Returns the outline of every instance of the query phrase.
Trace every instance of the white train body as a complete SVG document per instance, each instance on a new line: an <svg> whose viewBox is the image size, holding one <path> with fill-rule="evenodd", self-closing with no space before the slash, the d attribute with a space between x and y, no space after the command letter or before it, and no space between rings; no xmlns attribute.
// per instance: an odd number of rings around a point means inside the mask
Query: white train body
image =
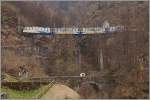
<svg viewBox="0 0 150 100"><path fill-rule="evenodd" d="M124 30L124 27L122 26L117 26L115 27L104 28L102 27L97 27L83 28L55 28L41 27L24 27L23 31L24 33L28 33L39 34L37 33L42 34L48 34L52 32L56 33L57 34L79 34L77 33L82 32L84 34L96 34L103 33L112 32L116 32Z"/></svg>
<svg viewBox="0 0 150 100"><path fill-rule="evenodd" d="M82 27L84 28L70 27L65 27L57 28L41 27L35 27L37 26L29 27L24 27L23 30L24 33L37 34L47 35L52 34L97 34L110 33L117 32L125 30L125 27L123 26L112 26L112 28L106 20L105 22L104 22L102 27L90 27L86 28Z"/></svg>

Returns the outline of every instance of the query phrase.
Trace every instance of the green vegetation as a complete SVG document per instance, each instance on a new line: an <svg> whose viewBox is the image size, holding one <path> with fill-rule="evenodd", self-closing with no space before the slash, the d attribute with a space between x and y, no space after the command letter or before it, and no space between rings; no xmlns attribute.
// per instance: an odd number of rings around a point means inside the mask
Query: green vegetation
<svg viewBox="0 0 150 100"><path fill-rule="evenodd" d="M45 92L46 91L49 89L49 85L44 85L40 87L40 88L32 90L26 91L28 90L23 91L19 91L14 89L11 89L6 87L2 87L1 90L3 92L9 93L8 94L9 99L31 99L36 98L36 99L41 97Z"/></svg>

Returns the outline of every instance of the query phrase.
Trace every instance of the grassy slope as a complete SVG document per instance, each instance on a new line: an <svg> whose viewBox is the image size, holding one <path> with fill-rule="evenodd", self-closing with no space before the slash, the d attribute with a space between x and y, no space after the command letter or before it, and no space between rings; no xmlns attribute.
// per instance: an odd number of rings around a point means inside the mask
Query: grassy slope
<svg viewBox="0 0 150 100"><path fill-rule="evenodd" d="M43 85L45 86L41 86L40 88L28 91L19 91L12 89L11 89L4 87L1 88L1 91L4 92L8 93L9 99L30 99L37 98L41 97L41 93L42 95L46 90L47 92L47 90L49 87L49 85Z"/></svg>

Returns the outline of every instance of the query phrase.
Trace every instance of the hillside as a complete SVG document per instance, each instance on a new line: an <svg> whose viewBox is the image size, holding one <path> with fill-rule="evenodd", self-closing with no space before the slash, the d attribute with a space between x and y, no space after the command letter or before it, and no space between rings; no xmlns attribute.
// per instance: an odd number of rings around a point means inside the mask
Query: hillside
<svg viewBox="0 0 150 100"><path fill-rule="evenodd" d="M148 86L149 82L148 77L148 62L149 58L148 54L149 49L148 48L149 43L148 36L148 29L149 25L148 24L149 20L148 15L148 2L137 1L129 2L91 2L62 2L24 2L6 2L2 1L2 35L1 40L2 44L2 71L13 76L18 76L18 67L24 65L28 66L30 76L36 76L67 75L79 75L79 73L84 72L90 75L94 73L93 80L97 82L101 81L105 81L114 85L109 89L104 89L104 94L99 91L97 95L91 96L92 94L85 92L85 94L81 91L89 91L88 88L82 87L79 89L79 93L85 98L148 98L148 92L149 94ZM101 26L105 19L109 21L111 25L123 25L127 27L127 30L121 33L117 32L112 34L104 35L86 35L80 38L76 37L72 35L58 35L47 37L42 36L30 37L22 35L22 32L18 31L18 25L31 26L60 27L70 27L74 26L83 27L91 27ZM104 62L104 68L102 71L99 61L100 50L104 51L103 52ZM3 47L4 46L9 46L9 45L13 46L22 45L32 45L32 47L25 48L21 47Z"/></svg>
<svg viewBox="0 0 150 100"><path fill-rule="evenodd" d="M53 99L79 99L80 98L79 94L75 92L75 91L68 87L64 85L56 84L41 98L45 100L46 100L50 98Z"/></svg>

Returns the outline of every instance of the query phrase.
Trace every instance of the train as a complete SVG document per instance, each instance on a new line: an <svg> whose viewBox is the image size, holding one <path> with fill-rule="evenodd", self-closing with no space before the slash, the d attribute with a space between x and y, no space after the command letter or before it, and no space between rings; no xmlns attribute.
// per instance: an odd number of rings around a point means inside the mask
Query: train
<svg viewBox="0 0 150 100"><path fill-rule="evenodd" d="M76 34L74 35L83 34L99 34L110 33L117 32L125 30L124 26L117 26L105 28L106 27L97 27L81 28L70 28L72 27L66 28L64 27L60 28L56 28L42 27L38 27L35 26L31 27L24 27L23 29L23 33L25 33L35 35L40 35L38 34L42 35L46 35L59 34Z"/></svg>

